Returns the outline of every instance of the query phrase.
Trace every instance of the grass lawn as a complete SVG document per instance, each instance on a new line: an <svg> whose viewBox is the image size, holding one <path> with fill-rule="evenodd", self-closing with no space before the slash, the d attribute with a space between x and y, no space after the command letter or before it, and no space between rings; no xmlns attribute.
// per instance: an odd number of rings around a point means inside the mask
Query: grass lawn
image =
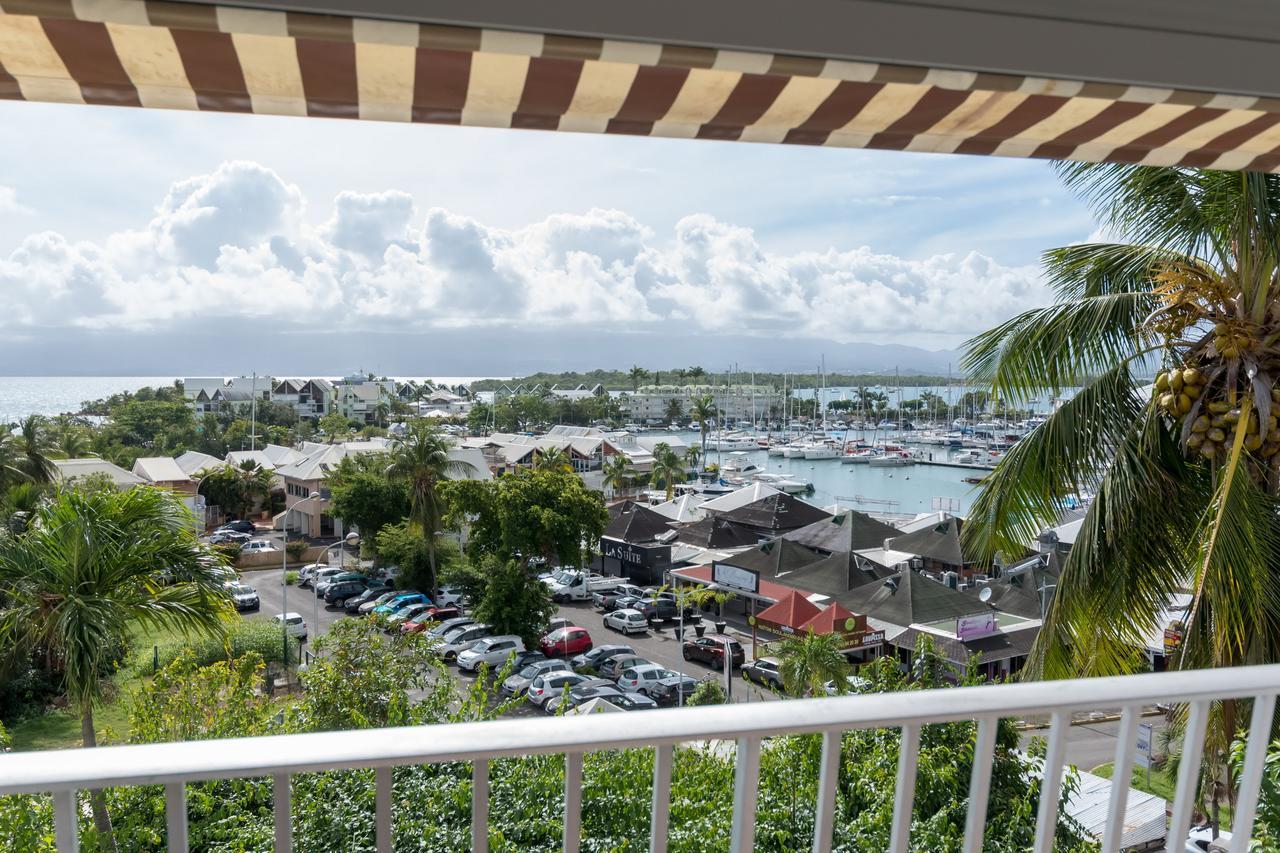
<svg viewBox="0 0 1280 853"><path fill-rule="evenodd" d="M1131 788L1163 798L1171 804L1175 796L1177 778L1160 769L1152 768L1150 772L1150 784L1147 783L1147 769L1135 766L1132 775ZM1096 775L1108 779L1112 778L1114 768L1112 763L1106 763L1088 771ZM1223 826L1230 826L1231 809L1224 803L1221 808L1221 818Z"/></svg>

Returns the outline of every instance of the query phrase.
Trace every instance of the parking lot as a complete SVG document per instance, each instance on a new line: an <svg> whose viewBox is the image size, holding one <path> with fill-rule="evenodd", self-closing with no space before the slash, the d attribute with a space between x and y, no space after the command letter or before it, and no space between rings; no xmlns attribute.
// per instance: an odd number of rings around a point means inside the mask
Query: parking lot
<svg viewBox="0 0 1280 853"><path fill-rule="evenodd" d="M569 603L560 606L558 614L589 631L594 645L626 644L634 648L637 654L655 663L700 680L718 673L698 662L688 662L683 659L680 644L675 637L675 623L670 623L642 634L623 635L604 626L603 614L587 603ZM293 586L286 589L282 583L283 572L278 569L243 572L243 579L258 592L261 603L259 611L244 614L247 619L267 620L286 609L302 614L308 626L309 638L324 634L334 621L348 617L341 611L326 608L311 590ZM732 685L732 700L736 702L773 700L777 697L767 690L744 680L735 672ZM469 683L474 676L453 671L463 683ZM750 655L750 643L746 638L739 638Z"/></svg>

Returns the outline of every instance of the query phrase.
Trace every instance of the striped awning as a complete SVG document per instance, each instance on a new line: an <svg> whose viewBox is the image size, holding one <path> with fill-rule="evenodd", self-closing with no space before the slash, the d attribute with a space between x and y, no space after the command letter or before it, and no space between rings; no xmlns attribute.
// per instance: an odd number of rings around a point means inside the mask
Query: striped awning
<svg viewBox="0 0 1280 853"><path fill-rule="evenodd" d="M1280 100L1234 95L621 41L143 0L0 0L0 98L45 101L798 144L1267 170L1280 169Z"/></svg>

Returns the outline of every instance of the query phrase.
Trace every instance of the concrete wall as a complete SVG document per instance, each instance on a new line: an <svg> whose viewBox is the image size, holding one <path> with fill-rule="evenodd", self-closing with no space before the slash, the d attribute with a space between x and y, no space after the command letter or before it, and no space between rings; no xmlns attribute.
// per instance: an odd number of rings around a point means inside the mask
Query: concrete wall
<svg viewBox="0 0 1280 853"><path fill-rule="evenodd" d="M250 570L276 568L281 565L282 555L281 551L272 551L268 552L250 553L241 554L235 565L239 570ZM296 562L289 560L289 568L294 568L314 562L322 555L325 550L324 546L317 545L309 548L304 553L302 560Z"/></svg>

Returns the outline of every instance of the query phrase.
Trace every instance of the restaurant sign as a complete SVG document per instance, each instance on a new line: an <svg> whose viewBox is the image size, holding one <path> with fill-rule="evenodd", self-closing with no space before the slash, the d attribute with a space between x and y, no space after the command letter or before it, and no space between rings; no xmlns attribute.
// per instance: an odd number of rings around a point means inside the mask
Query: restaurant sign
<svg viewBox="0 0 1280 853"><path fill-rule="evenodd" d="M956 636L961 642L965 642L994 634L997 628L995 611L956 618Z"/></svg>

